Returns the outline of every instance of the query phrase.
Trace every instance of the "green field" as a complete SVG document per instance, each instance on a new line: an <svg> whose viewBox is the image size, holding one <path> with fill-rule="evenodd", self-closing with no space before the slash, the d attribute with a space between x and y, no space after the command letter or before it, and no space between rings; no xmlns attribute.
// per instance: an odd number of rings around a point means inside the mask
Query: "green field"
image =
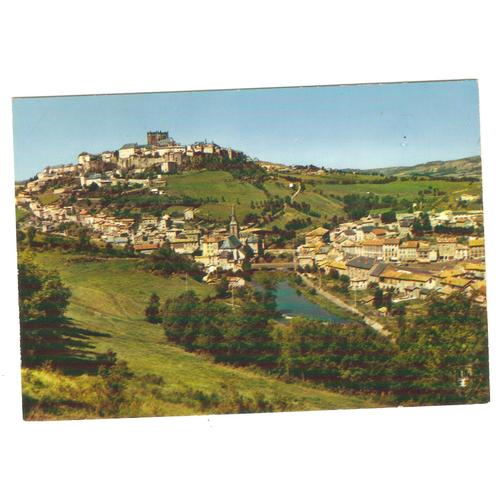
<svg viewBox="0 0 500 500"><path fill-rule="evenodd" d="M370 182L365 183L347 184L338 183L339 174L328 174L320 176L302 174L300 178L304 181L305 191L299 194L296 199L297 203L303 201L309 203L312 209L328 216L343 214L342 202L331 197L341 197L351 194L374 194L380 196L392 196L414 202L421 198L419 193L429 189L436 189L442 193L438 195L424 194L424 200L422 208L428 210L442 210L452 208L457 208L457 200L462 194L481 195L481 183L477 181L460 181L456 182L443 180L413 180L403 181L397 180L393 182L381 184ZM357 179L364 178L374 180L374 176L364 176L358 175ZM381 209L372 213L378 213L385 210ZM476 204L470 208L477 208Z"/></svg>
<svg viewBox="0 0 500 500"><path fill-rule="evenodd" d="M252 211L250 206L251 202L264 201L267 197L264 191L247 182L234 179L230 173L223 171L191 171L168 177L165 194L175 194L204 199L208 197L217 199L218 203L207 202L201 206L200 211L201 215L208 215L221 221L229 218L232 204L235 204L239 217L243 218L246 214Z"/></svg>
<svg viewBox="0 0 500 500"><path fill-rule="evenodd" d="M422 192L426 190L438 190L440 194L424 194L423 202L419 208L426 210L440 210L457 208L457 201L460 195L465 194L477 195L482 193L480 182L435 180L398 180L389 183L379 184L372 181L382 179L382 176L332 172L320 175L308 173L294 173L293 177L301 180L302 190L294 200L297 204L307 203L313 215L288 207L282 215L263 226L267 228L277 227L282 228L292 219L311 217L312 221L309 228L329 222L333 216L345 216L344 206L340 198L352 193L363 194L371 193L380 196L389 195L412 202L420 201ZM201 204L198 214L202 217L214 219L221 223L227 222L233 203L240 223L249 212L260 214L261 208L252 208L251 204L275 197L285 198L292 195L297 189L297 182L292 189L288 178L292 174L272 174L264 183L264 189L260 189L248 182L235 179L230 173L223 171L190 171L168 177L166 195L190 196L199 199L214 198ZM371 213L380 213L387 209L374 209ZM346 184L355 181L359 183ZM319 218L313 214L320 214Z"/></svg>
<svg viewBox="0 0 500 500"><path fill-rule="evenodd" d="M152 291L158 293L162 300L177 295L186 289L186 281L180 277L164 278L147 273L137 268L137 260L113 259L98 261L81 261L77 258L55 253L43 253L35 256L37 263L59 271L63 280L73 291L68 313L75 326L86 332L80 335L100 352L110 349L117 352L119 359L125 360L136 375L131 381L129 390L135 395L135 405L127 409L127 416L183 415L208 413L184 395L193 391L218 392L228 386L251 398L259 393L271 398L282 397L293 401L293 409L304 410L374 407L374 402L358 397L342 395L301 383L286 383L272 377L248 370L216 364L203 356L192 354L166 342L161 326L147 323L144 319L144 309ZM92 417L78 406L79 390L83 398L89 397L92 376L86 375L66 377L48 372L28 370L24 372L24 393L35 401L55 399L60 389L66 396L77 400L61 406L56 413L37 415L41 418L81 418ZM148 374L164 377L164 384L151 390L140 378ZM211 294L212 288L188 279L187 287L203 295Z"/></svg>
<svg viewBox="0 0 500 500"><path fill-rule="evenodd" d="M16 207L16 222L21 222L29 216L29 212L25 209L21 207Z"/></svg>
<svg viewBox="0 0 500 500"><path fill-rule="evenodd" d="M49 193L44 193L40 195L39 195L38 199L42 205L49 205L54 203L58 201L60 197L60 195L54 193L48 192Z"/></svg>

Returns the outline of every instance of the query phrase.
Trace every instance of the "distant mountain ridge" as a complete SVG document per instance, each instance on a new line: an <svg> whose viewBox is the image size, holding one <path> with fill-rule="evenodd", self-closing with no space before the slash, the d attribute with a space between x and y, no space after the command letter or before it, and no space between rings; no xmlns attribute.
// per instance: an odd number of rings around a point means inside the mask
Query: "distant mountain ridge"
<svg viewBox="0 0 500 500"><path fill-rule="evenodd" d="M389 167L365 170L362 172L370 172L399 177L419 176L434 177L449 177L460 178L473 177L481 180L482 169L481 156L474 156L460 159L444 161L434 161L407 167Z"/></svg>

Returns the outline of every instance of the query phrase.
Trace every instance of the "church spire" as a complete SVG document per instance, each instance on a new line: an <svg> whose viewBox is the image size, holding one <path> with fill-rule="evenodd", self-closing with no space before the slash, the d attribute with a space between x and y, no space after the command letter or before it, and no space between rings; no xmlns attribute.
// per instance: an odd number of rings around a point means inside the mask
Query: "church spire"
<svg viewBox="0 0 500 500"><path fill-rule="evenodd" d="M233 203L232 207L230 224L229 225L229 231L230 235L233 235L239 238L239 227L235 214L234 204Z"/></svg>

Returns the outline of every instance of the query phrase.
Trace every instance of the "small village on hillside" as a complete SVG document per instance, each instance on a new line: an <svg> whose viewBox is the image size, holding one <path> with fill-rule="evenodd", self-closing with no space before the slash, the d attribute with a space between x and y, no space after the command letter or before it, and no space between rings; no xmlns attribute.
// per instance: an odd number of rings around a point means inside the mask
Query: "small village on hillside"
<svg viewBox="0 0 500 500"><path fill-rule="evenodd" d="M209 142L199 142L188 146L180 145L170 137L168 132L147 132L147 145L126 144L116 151L106 151L99 154L80 153L76 164L47 167L16 190L16 204L30 213L24 224L33 225L40 233L65 235L68 223L88 228L93 239L108 247L127 248L139 254L151 254L166 245L177 253L187 256L200 265L206 282L214 282L225 274L232 275L232 286L243 286L246 280L233 277L246 269L286 269L308 274L312 277L324 275L345 281L350 291L366 291L378 285L381 289L390 289L395 301L423 299L433 292L446 296L458 290L465 292L481 305L486 306L483 223L483 210L446 210L427 213L416 208L411 212L399 212L391 219L383 214L369 214L356 220L337 219L337 223L316 227L303 233L303 243L292 248L286 245L281 248L268 241L270 231L256 223L241 225L234 205L227 215L228 223L207 225L199 218L197 206L185 207L183 211L159 215L143 214L139 217L118 217L108 213L79 207L77 203L83 197L101 196L112 188L162 196L171 176L197 158L211 156L225 161L245 158L244 153ZM290 193L300 193L300 183L290 183ZM40 196L55 196L55 202L41 203ZM477 196L462 194L462 201L475 201ZM277 166L263 164L264 170L273 171ZM433 232L436 227L445 228L445 234ZM368 294L363 300L367 303L373 301L373 296ZM384 307L379 307L381 315L386 312Z"/></svg>

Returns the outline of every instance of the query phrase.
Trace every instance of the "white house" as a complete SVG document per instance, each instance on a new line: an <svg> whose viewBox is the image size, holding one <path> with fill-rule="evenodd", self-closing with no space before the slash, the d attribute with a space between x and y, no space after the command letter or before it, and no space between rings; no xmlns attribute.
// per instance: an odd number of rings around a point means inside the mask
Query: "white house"
<svg viewBox="0 0 500 500"><path fill-rule="evenodd" d="M136 154L136 153L138 149L138 144L136 143L129 143L122 146L119 151L119 158L122 159L126 159Z"/></svg>

